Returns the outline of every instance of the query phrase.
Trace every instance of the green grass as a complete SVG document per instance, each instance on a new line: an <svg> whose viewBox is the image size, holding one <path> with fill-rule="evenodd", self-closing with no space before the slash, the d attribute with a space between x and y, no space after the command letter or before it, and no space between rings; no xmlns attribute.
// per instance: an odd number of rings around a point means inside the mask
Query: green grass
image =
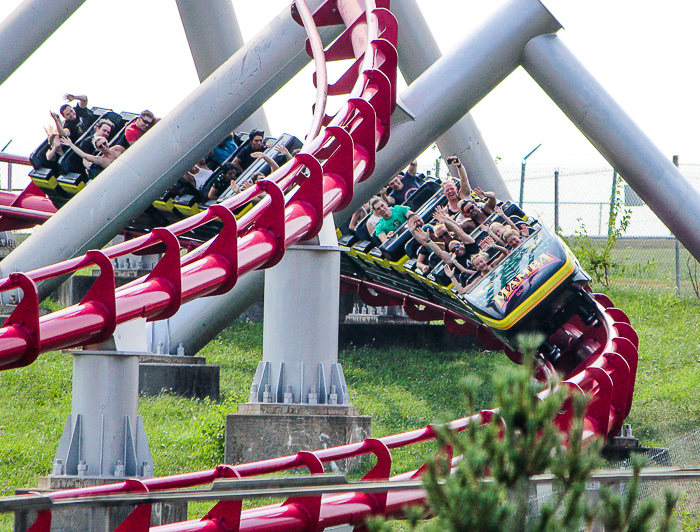
<svg viewBox="0 0 700 532"><path fill-rule="evenodd" d="M627 291L609 288L606 292L617 306L625 311L640 339L639 361L633 405L629 420L637 437L649 444L663 444L672 438L700 427L700 317L700 302L696 299L679 299L672 296L639 291Z"/></svg>
<svg viewBox="0 0 700 532"><path fill-rule="evenodd" d="M377 437L422 427L436 420L463 415L459 401L458 382L464 375L478 375L485 381L477 408L493 407L493 396L488 383L493 372L510 364L504 354L480 350L440 352L397 347L384 349L363 347L346 349L340 355L353 403L361 408L364 415L373 415L373 435ZM700 426L700 301L676 298L647 291L633 291L616 288L603 290L628 314L640 338L640 358L634 402L630 418L635 434L648 444L662 444L670 438ZM251 381L262 354L262 324L238 323L226 330L207 346L201 354L211 364L220 364L222 401L218 404L165 395L154 398L140 397L139 407L148 435L156 472L158 476L209 468L223 460L223 426L226 413L236 412L238 403L246 401ZM11 495L15 489L36 486L37 477L48 474L63 426L71 407L71 356L51 352L43 355L29 367L0 373L0 495ZM435 449L430 443L392 452L394 473L418 468ZM191 517L201 516L209 506L192 504ZM3 514L0 518L0 529L9 529L12 517Z"/></svg>

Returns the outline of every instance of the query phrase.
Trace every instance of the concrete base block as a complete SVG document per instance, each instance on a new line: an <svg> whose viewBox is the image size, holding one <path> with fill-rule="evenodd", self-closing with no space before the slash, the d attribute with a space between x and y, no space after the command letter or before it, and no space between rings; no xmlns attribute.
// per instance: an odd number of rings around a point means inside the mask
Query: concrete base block
<svg viewBox="0 0 700 532"><path fill-rule="evenodd" d="M339 324L339 346L343 349L355 346L387 347L398 346L432 350L464 350L482 346L474 336L458 336L451 333L442 325L423 324L412 321L406 324L394 322L392 316L367 316L376 320L374 323L347 322Z"/></svg>
<svg viewBox="0 0 700 532"><path fill-rule="evenodd" d="M114 530L129 514L136 507L130 506L108 507L82 507L64 508L52 511L51 532L102 532ZM17 490L16 494L25 494L30 491L48 492L63 489L79 488L112 483L124 480L112 477L106 478L100 478L56 477L39 477L39 489L31 489ZM152 505L151 516L151 526L163 525L187 520L187 501L177 501L168 503L157 503ZM16 512L14 532L26 532L36 519L36 512Z"/></svg>
<svg viewBox="0 0 700 532"><path fill-rule="evenodd" d="M220 369L218 365L208 365L203 357L176 356L170 355L145 355L139 357L139 393L149 396L156 396L163 392L181 395L185 397L203 399L207 397L213 401L220 401Z"/></svg>
<svg viewBox="0 0 700 532"><path fill-rule="evenodd" d="M359 442L371 436L371 416L360 416L358 407L348 406L305 405L257 403L239 404L239 414L227 414L225 438L225 463L232 464L260 460L293 454L303 450L311 451L324 448ZM362 458L355 458L326 464L326 471L331 472L348 472L360 466Z"/></svg>

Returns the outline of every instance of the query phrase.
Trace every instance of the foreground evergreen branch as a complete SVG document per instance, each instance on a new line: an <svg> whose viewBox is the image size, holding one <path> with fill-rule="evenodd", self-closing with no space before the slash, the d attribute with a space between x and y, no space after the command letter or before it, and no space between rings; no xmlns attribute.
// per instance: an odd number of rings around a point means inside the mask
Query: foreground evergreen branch
<svg viewBox="0 0 700 532"><path fill-rule="evenodd" d="M549 532L591 530L596 522L607 532L642 532L651 530L656 505L652 500L637 504L641 462L635 462L634 473L623 497L606 488L601 489L599 501L589 501L586 496L586 487L594 470L601 466L600 441L583 441L582 434L587 397L571 393L556 381L545 383L547 394L539 395L544 384L532 379L536 349L542 339L533 335L520 338L525 362L522 367L509 368L494 377L494 388L499 410L483 427L471 425L459 435L445 424L436 426L441 451L428 465L424 480L432 520L422 529L447 532ZM530 501L535 494L529 477L547 472L555 477L551 500L531 515ZM467 415L474 415L479 382L470 377L461 384ZM663 512L657 530L664 532L673 532L672 516L678 498L667 492ZM412 531L428 513L423 508L406 509L406 518ZM381 518L367 522L371 532L392 530ZM572 412L568 426L557 426L554 421L565 408ZM454 468L450 458L453 454L460 457Z"/></svg>

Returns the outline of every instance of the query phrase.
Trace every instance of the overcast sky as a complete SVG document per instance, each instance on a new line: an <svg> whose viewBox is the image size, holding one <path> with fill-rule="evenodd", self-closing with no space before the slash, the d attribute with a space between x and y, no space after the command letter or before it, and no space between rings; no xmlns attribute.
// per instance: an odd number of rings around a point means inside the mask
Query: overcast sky
<svg viewBox="0 0 700 532"><path fill-rule="evenodd" d="M0 98L4 102L0 127L0 148L12 140L7 152L28 155L45 135L41 127L49 123L49 109L58 110L63 92L87 93L91 104L135 113L146 107L163 117L199 84L174 0L89 0L23 65L0 88ZM668 157L678 153L684 163L700 163L700 103L698 99L698 56L700 37L697 27L699 5L693 2L669 0L662 3L643 0L588 0L584 2L550 0L546 3L565 28L559 34L568 47ZM529 161L569 165L595 165L603 162L592 147L523 70L519 69L475 107L473 115L493 156L507 163L517 162L540 142L543 146ZM418 0L443 52L449 49L477 28L503 1L453 0ZM315 94L308 68L264 106L274 135L287 132L302 136L307 132ZM288 7L286 0L245 1L233 0L245 40L260 31L274 14ZM0 1L0 20L20 4L20 0Z"/></svg>

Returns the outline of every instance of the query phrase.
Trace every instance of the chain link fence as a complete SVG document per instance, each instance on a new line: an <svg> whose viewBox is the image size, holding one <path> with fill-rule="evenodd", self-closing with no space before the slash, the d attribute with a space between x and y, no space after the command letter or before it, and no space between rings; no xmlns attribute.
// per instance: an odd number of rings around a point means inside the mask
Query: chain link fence
<svg viewBox="0 0 700 532"><path fill-rule="evenodd" d="M653 480L641 480L636 501L637 507L646 501L655 501L657 506L656 521L658 522L662 509L665 491L669 489L677 494L679 498L676 506L675 519L679 530L683 532L695 532L700 530L700 483L697 479L681 478L675 473L677 469L696 470L700 465L700 429L669 441L664 447L652 448L642 453L635 454L644 458L643 468L650 473L657 471L662 474ZM553 485L543 483L536 487L529 502L529 517L537 519L544 505L552 503L557 492ZM586 491L587 497L593 502L597 502L601 483L596 481L590 481ZM610 465L609 469L632 472L632 459ZM628 486L626 481L609 484L612 490L622 495L626 494ZM593 532L604 532L600 526L593 526Z"/></svg>
<svg viewBox="0 0 700 532"><path fill-rule="evenodd" d="M630 225L612 249L612 257L621 266L611 277L610 284L615 287L629 287L659 291L686 297L699 297L697 280L700 275L700 265L675 238L668 229L623 179L610 166L590 167L568 167L528 163L525 167L520 164L499 164L498 168L509 189L512 198L519 203L522 189L522 207L526 213L535 217L550 228L558 228L560 235L574 245L578 236L584 233L590 237L594 245L603 246L608 238L610 215L617 190L619 194L621 211L630 213ZM700 190L700 164L680 164L679 169L695 188ZM440 161L434 165L421 167L422 172L443 177L448 173L444 162ZM620 211L617 222L623 215Z"/></svg>
<svg viewBox="0 0 700 532"><path fill-rule="evenodd" d="M31 170L31 166L0 162L0 189L5 190L10 190L19 191L24 190L31 180L28 174Z"/></svg>
<svg viewBox="0 0 700 532"><path fill-rule="evenodd" d="M603 245L608 237L611 209L615 196L615 190L619 190L622 211L630 212L630 225L613 249L613 257L622 267L611 277L611 285L618 287L633 287L670 293L685 297L700 297L697 280L700 276L700 266L649 208L611 167L559 167L552 165L530 165L500 164L499 169L515 201L519 201L522 189L522 206L526 213L537 218L550 228L559 228L560 235L574 244L578 235L585 232L596 245ZM0 162L0 190L22 190L31 182L28 173L32 167ZM700 189L700 164L682 164L679 169L695 188ZM429 167L421 165L418 171L443 178L447 171L445 164L436 164Z"/></svg>

